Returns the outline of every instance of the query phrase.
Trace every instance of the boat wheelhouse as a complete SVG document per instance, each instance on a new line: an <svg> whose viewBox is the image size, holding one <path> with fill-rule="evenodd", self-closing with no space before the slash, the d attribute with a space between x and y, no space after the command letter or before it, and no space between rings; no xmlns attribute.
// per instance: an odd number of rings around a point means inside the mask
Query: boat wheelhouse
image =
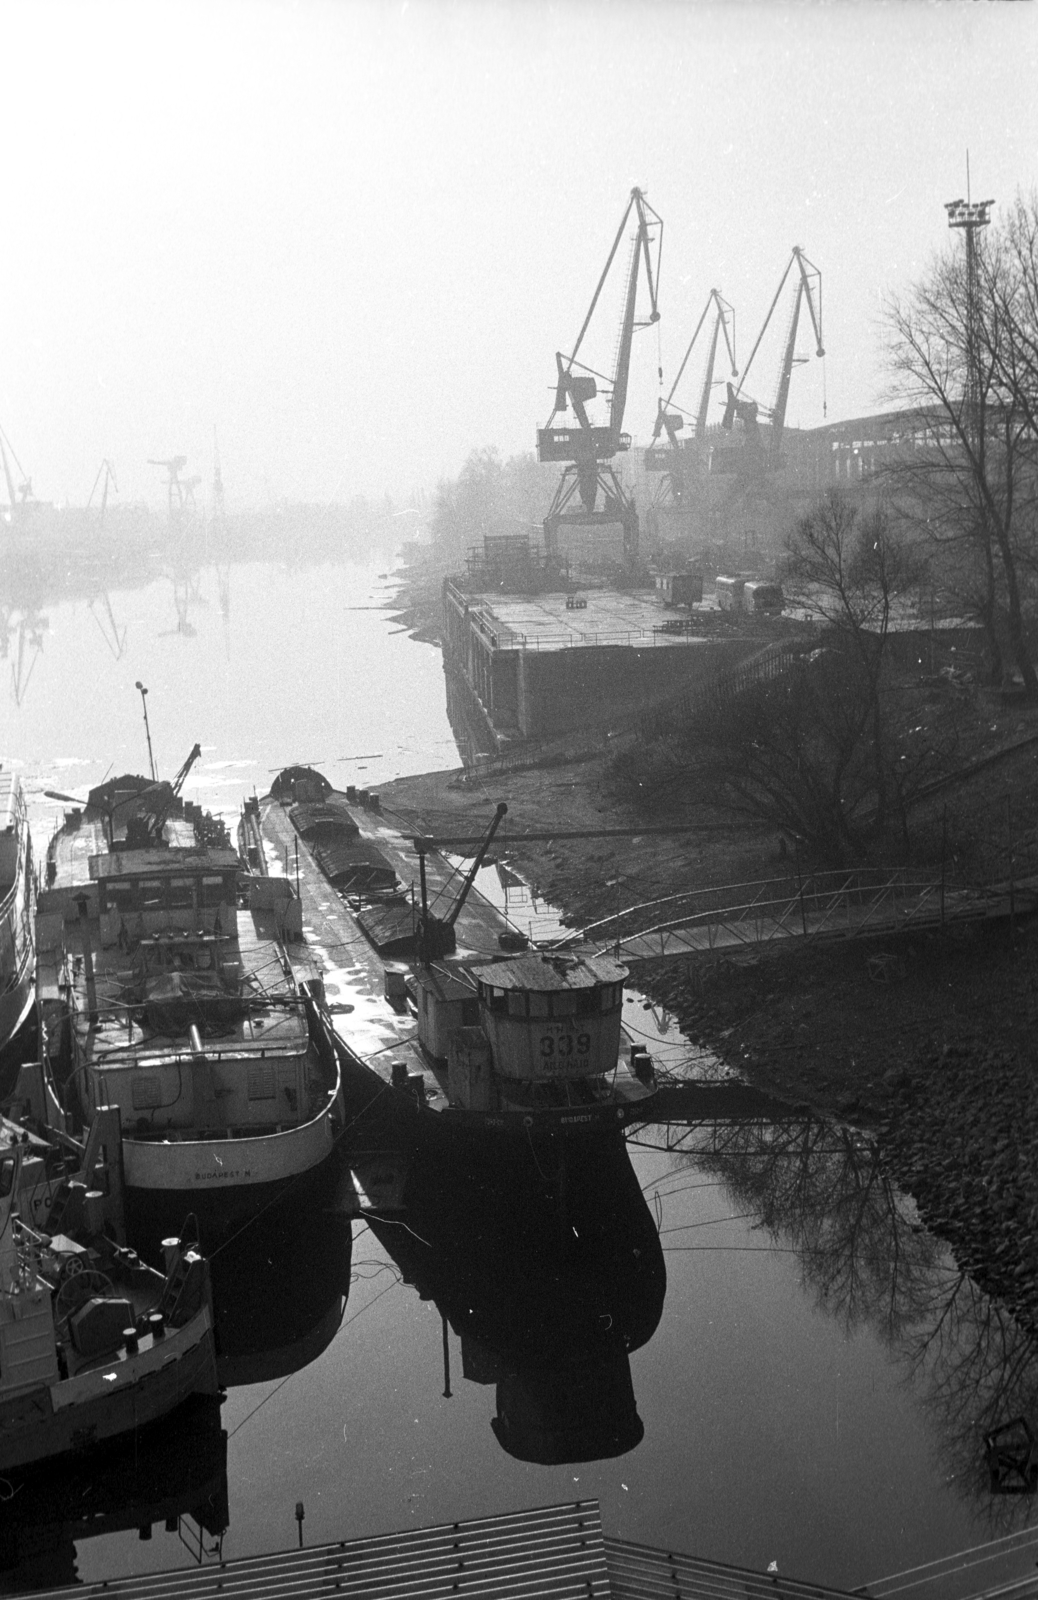
<svg viewBox="0 0 1038 1600"><path fill-rule="evenodd" d="M144 790L130 809L92 797L87 809L70 813L50 846L37 920L40 1010L45 1046L59 1094L74 1129L87 1127L101 1106L117 1107L121 1115L128 1212L145 1237L174 1231L190 1209L211 1232L267 1204L273 1187L324 1176L342 1123L338 1065L306 986L296 979L284 946L301 931L298 904L286 879L253 881L239 896L240 862L220 825L160 801Z"/></svg>
<svg viewBox="0 0 1038 1600"><path fill-rule="evenodd" d="M419 1044L435 1070L446 1079L448 1108L461 1113L517 1114L524 1120L543 1112L566 1119L623 1113L625 1106L653 1093L651 1073L639 1076L621 1056L624 967L609 957L579 954L533 953L484 963L437 963L417 968L414 978Z"/></svg>
<svg viewBox="0 0 1038 1600"><path fill-rule="evenodd" d="M347 1098L358 1114L374 1103L424 1117L428 1127L518 1134L572 1132L618 1127L643 1115L656 1087L650 1055L624 1038L621 1016L626 969L607 956L587 951L526 951L530 940L500 908L474 889L476 874L507 808L502 802L459 886L458 862L438 852L442 842L403 836L373 797L324 791L321 805L347 812L363 838L377 845L411 894L395 907L359 907L333 892L318 852L298 829L292 798L279 781L278 793L247 803L242 820L243 848L257 861L291 861L306 921L325 950L348 950L348 964L328 966L323 977L328 1019L334 1030Z"/></svg>

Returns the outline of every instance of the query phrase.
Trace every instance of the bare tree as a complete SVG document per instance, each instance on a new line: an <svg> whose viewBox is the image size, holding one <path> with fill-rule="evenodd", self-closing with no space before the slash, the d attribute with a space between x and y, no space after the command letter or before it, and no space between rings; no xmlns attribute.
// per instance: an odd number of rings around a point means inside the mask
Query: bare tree
<svg viewBox="0 0 1038 1600"><path fill-rule="evenodd" d="M1038 682L1028 637L1028 587L1025 572L1034 557L1035 388L1027 385L1028 352L1034 342L1038 296L1028 305L1035 262L1034 206L1012 225L969 237L968 249L948 248L904 298L890 296L885 307L890 365L899 397L920 409L917 428L893 477L901 492L901 505L934 545L939 575L985 628L994 679L1001 676L1004 654L1017 667L1029 697L1038 698Z"/></svg>
<svg viewBox="0 0 1038 1600"><path fill-rule="evenodd" d="M887 666L887 642L896 605L917 589L922 574L920 564L903 540L893 530L886 512L880 507L864 515L837 490L830 490L814 509L798 522L787 538L783 580L795 603L826 625L826 642L835 656L842 659L842 679L853 692L839 696L843 736L840 742L847 761L871 771L872 826L881 835L886 826L892 801L903 797L898 764L890 759L894 732L887 710L884 689Z"/></svg>

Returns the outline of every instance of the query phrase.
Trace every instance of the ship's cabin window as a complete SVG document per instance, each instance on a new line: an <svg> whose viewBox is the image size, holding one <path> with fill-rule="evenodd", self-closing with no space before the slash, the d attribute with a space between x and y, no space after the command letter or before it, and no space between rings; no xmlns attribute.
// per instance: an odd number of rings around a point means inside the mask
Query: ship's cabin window
<svg viewBox="0 0 1038 1600"><path fill-rule="evenodd" d="M121 881L117 882L109 881L104 887L104 897L107 909L122 912L130 912L136 910L137 900L135 886L132 882Z"/></svg>
<svg viewBox="0 0 1038 1600"><path fill-rule="evenodd" d="M14 1157L9 1157L0 1162L0 1198L8 1196L11 1192L14 1180L16 1162Z"/></svg>
<svg viewBox="0 0 1038 1600"><path fill-rule="evenodd" d="M194 880L190 878L170 879L168 903L171 910L192 910L194 906Z"/></svg>
<svg viewBox="0 0 1038 1600"><path fill-rule="evenodd" d="M224 894L224 879L220 876L213 876L205 875L201 881L201 904L206 907L218 907L224 899L234 900L233 888L228 896Z"/></svg>
<svg viewBox="0 0 1038 1600"><path fill-rule="evenodd" d="M567 990L544 993L502 989L487 985L480 985L480 997L493 1013L519 1019L533 1018L538 1019L550 1018L565 1019L611 1009L600 997L605 993L612 994L616 992L612 986L606 991L599 989Z"/></svg>
<svg viewBox="0 0 1038 1600"><path fill-rule="evenodd" d="M163 908L165 904L164 881L160 880L142 880L139 885L140 907L141 911L149 911Z"/></svg>
<svg viewBox="0 0 1038 1600"><path fill-rule="evenodd" d="M170 943L159 943L146 947L146 964L150 971L170 970L197 971L207 971L213 968L213 955L211 949L205 945Z"/></svg>
<svg viewBox="0 0 1038 1600"><path fill-rule="evenodd" d="M599 1007L604 1013L622 1006L623 988L621 984L603 986L598 992Z"/></svg>

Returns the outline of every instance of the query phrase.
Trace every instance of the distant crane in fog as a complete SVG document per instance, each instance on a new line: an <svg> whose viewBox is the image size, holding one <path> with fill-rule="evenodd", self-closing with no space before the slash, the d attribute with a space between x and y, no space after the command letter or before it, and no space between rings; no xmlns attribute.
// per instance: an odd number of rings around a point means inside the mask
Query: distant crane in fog
<svg viewBox="0 0 1038 1600"><path fill-rule="evenodd" d="M178 455L168 459L148 458L148 464L162 467L167 470L168 512L170 525L178 524L183 519L187 485L181 480L180 475L187 463L187 456ZM191 483L198 483L197 477Z"/></svg>
<svg viewBox="0 0 1038 1600"><path fill-rule="evenodd" d="M99 509L98 525L103 527L107 505L109 486L118 494L118 487L114 467L109 458L104 458L99 468L87 502L87 511L91 506L99 485L101 485L101 497Z"/></svg>
<svg viewBox="0 0 1038 1600"><path fill-rule="evenodd" d="M686 500L689 488L687 469L690 454L705 468L705 439L718 343L722 335L729 359L731 376L738 376L734 337L734 310L716 288L711 290L666 399L660 398L653 430L653 446L645 451L646 471L666 474L662 488L669 491L674 506L681 506ZM674 397L700 334L713 308L714 316L703 380L695 413L693 435L688 441L679 439L678 434L687 425L688 413L675 403ZM668 443L665 447L656 443L665 432Z"/></svg>
<svg viewBox="0 0 1038 1600"><path fill-rule="evenodd" d="M8 438L0 427L0 461L6 486L9 503L11 521L20 513L33 498L31 477L26 474ZM11 461L13 461L21 480L16 487L11 470Z"/></svg>
<svg viewBox="0 0 1038 1600"><path fill-rule="evenodd" d="M781 464L780 456L792 368L809 358L795 356L801 304L806 301L816 341L816 356L825 356L822 333L821 273L808 259L802 247L795 245L737 386L727 384L727 399L721 427L730 432L736 417L743 421L750 439L758 439L757 417L761 413L771 421L771 436L767 464L773 470ZM797 270L793 302L783 348L775 399L770 408L763 407L742 392L753 362L794 265Z"/></svg>

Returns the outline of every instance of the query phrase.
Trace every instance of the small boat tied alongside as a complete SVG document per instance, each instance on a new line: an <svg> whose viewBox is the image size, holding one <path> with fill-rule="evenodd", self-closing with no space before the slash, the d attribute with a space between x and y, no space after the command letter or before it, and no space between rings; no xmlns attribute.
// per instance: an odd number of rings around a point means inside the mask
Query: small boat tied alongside
<svg viewBox="0 0 1038 1600"><path fill-rule="evenodd" d="M151 1268L132 1250L116 1242L116 1218L123 1202L118 1177L118 1118L108 1112L105 1136L112 1168L105 1191L54 1174L55 1149L5 1123L0 1150L0 1473L11 1474L114 1440L166 1417L194 1395L216 1395L218 1384L208 1263L195 1248L168 1239L164 1273Z"/></svg>
<svg viewBox="0 0 1038 1600"><path fill-rule="evenodd" d="M240 827L241 846L254 870L286 874L300 902L309 953L322 961L324 1002L339 1044L346 1098L358 1107L379 1101L453 1132L574 1135L619 1126L643 1113L656 1088L651 1059L625 1040L621 1017L626 969L608 956L578 950L538 951L490 903L468 897L479 864L506 808L502 805L459 889L450 887L458 871L446 858L418 849L383 817L376 797L337 793L312 769L293 768L281 773L268 796L247 803ZM331 877L327 861L342 861L351 838L354 859L369 864L378 851L396 888L387 889Z"/></svg>
<svg viewBox="0 0 1038 1600"><path fill-rule="evenodd" d="M172 784L131 777L114 779L91 792L85 805L69 811L49 846L37 914L39 1008L50 1121L81 1138L102 1106L120 1110L128 1214L133 1242L155 1241L177 1230L187 1212L196 1214L205 1244L261 1211L282 1189L312 1186L318 1205L336 1185L342 1110L338 1061L310 994L305 958L289 962L287 942L298 934L298 904L245 875L223 823L180 798L191 757Z"/></svg>

